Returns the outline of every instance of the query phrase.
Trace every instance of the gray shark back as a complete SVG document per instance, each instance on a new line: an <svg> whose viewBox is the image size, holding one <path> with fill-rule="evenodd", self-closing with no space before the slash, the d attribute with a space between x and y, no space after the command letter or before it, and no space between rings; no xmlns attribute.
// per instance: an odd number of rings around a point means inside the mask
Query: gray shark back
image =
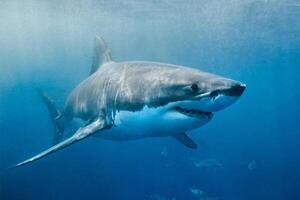
<svg viewBox="0 0 300 200"><path fill-rule="evenodd" d="M66 102L65 111L68 116L81 118L85 120L92 120L102 115L110 119L114 118L116 111L124 110L135 111L142 109L144 106L153 107L161 106L173 101L180 100L176 98L182 98L182 94L174 95L177 87L182 87L182 85L187 84L184 78L188 76L191 82L199 80L199 71L189 68L168 64L161 63L136 61L137 62L121 62L123 63L110 62L106 63L102 66L93 74L76 87L71 93ZM202 72L204 77L209 78L213 76L212 74ZM169 92L173 93L172 95L168 94ZM176 83L172 81L176 79Z"/></svg>

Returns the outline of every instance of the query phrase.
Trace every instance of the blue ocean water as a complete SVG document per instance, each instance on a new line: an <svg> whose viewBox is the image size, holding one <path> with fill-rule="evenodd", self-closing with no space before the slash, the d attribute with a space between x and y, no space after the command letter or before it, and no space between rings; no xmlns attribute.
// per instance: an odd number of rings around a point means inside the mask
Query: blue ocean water
<svg viewBox="0 0 300 200"><path fill-rule="evenodd" d="M251 199L300 200L300 139L299 132L300 40L300 1L294 0L201 0L197 1L163 0L141 1L135 0L123 1L119 0L107 1L102 0L68 1L15 1L0 1L0 200L28 199L32 200L51 199L118 199L187 200L191 199L212 200L246 200ZM115 61L135 60L149 60L189 66L242 81L247 84L247 90L237 103L218 113L210 123L190 133L199 147L196 151L188 149L169 138L146 139L127 142L116 142L90 138L27 166L12 170L5 170L10 166L51 146L52 138L52 126L46 109L36 93L34 87L43 88L62 106L67 95L78 83L88 76L92 60L94 36L98 33L107 41Z"/></svg>

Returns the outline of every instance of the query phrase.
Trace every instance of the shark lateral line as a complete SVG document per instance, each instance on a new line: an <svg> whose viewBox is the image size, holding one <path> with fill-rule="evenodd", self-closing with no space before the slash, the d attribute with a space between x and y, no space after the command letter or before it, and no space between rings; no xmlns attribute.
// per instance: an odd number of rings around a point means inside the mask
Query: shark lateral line
<svg viewBox="0 0 300 200"><path fill-rule="evenodd" d="M163 63L142 61L116 62L112 61L110 51L102 38L96 36L93 62L89 77L82 81L69 95L66 101L64 109L60 110L51 98L41 90L37 90L48 110L54 126L53 146L37 155L12 167L19 167L44 157L91 136L112 140L130 140L153 137L172 137L189 148L196 149L198 145L185 133L200 127L209 122L213 117L214 113L227 107L236 101L242 94L246 87L243 83L216 75L191 68ZM63 140L67 127L71 126L78 119L83 122L73 135Z"/></svg>

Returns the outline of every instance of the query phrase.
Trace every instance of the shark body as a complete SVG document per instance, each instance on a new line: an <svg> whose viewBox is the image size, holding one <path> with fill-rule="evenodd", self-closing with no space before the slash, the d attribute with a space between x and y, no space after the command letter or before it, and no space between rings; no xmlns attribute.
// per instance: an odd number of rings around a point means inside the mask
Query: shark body
<svg viewBox="0 0 300 200"><path fill-rule="evenodd" d="M187 67L155 62L140 61L122 62L114 62L111 58L110 52L102 38L96 36L95 43L95 52L90 76L83 81L71 92L66 101L63 111L61 111L47 94L41 91L39 93L47 107L55 129L53 146L37 155L14 166L18 167L39 159L92 135L100 138L112 140L130 140L151 137L173 137L178 141L188 147L194 149L198 147L185 132L198 128L209 122L213 117L214 113L234 103L242 94L245 89L245 84L213 74ZM71 124L74 119L79 119L84 122L72 136L62 141L65 128Z"/></svg>

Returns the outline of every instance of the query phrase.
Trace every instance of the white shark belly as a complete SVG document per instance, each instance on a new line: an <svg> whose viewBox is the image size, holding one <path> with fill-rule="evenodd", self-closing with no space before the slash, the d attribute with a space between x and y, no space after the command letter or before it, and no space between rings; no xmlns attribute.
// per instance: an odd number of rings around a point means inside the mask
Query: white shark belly
<svg viewBox="0 0 300 200"><path fill-rule="evenodd" d="M120 141L124 140L133 140L150 137L161 137L158 135L154 136L154 133L153 135L149 134L147 130L140 130L129 127L122 125L121 125L117 127L112 127L111 129L105 130L100 133L96 133L94 136L98 138L110 140L116 140Z"/></svg>
<svg viewBox="0 0 300 200"><path fill-rule="evenodd" d="M150 108L146 107L142 110L133 112L129 111L122 111L117 113L115 119L115 123L113 127L109 129L101 131L93 136L97 137L110 140L132 140L151 137L162 137L171 136L197 128L203 125L203 123L199 123L199 119L192 118L174 111L175 112L169 112L166 114L164 107L156 108Z"/></svg>

